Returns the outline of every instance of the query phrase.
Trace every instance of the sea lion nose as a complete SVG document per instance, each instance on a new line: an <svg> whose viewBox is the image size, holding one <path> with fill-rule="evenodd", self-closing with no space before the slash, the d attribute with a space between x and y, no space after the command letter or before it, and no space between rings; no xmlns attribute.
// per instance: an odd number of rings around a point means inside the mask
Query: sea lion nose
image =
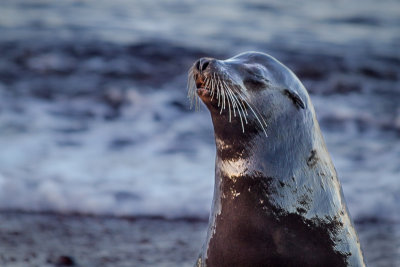
<svg viewBox="0 0 400 267"><path fill-rule="evenodd" d="M203 58L199 59L196 63L196 67L199 72L203 72L204 71L209 67L210 63L213 59L209 58Z"/></svg>

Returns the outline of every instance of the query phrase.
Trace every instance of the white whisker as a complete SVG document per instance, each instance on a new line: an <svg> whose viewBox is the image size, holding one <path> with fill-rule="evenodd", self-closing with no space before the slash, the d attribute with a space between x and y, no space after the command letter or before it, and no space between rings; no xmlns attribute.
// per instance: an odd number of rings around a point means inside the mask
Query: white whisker
<svg viewBox="0 0 400 267"><path fill-rule="evenodd" d="M215 94L215 87L214 80L212 77L211 82L211 86L213 93L212 98L211 96L211 101L212 101Z"/></svg>
<svg viewBox="0 0 400 267"><path fill-rule="evenodd" d="M226 84L224 80L223 82L223 86L225 89L227 96L228 107L229 113L229 121L231 124L231 118L232 120L231 113L231 106L230 102L231 100L232 102L231 97L229 93L229 89L228 89Z"/></svg>
<svg viewBox="0 0 400 267"><path fill-rule="evenodd" d="M229 122L232 123L232 112L234 118L239 117L240 122L243 134L245 132L245 127L249 122L248 120L249 112L253 115L266 137L268 137L266 131L267 125L261 113L256 107L251 105L247 97L238 85L232 84L232 78L224 74L221 76L213 72L210 76L204 78L203 87L207 90L212 102L215 96L218 101L217 105L220 109L220 115L226 109L226 105L228 105ZM190 102L190 106L191 110L195 105L195 110L200 110L200 98L197 92L196 79L194 67L193 65L189 70L187 84L188 89L187 96Z"/></svg>
<svg viewBox="0 0 400 267"><path fill-rule="evenodd" d="M246 123L247 125L247 121L246 114L244 112L243 104L240 101L234 93L232 92L233 97L234 97L237 102L239 109L238 107L238 112L240 116L240 112L239 112L240 110L243 115ZM239 96L242 100L242 96L240 95ZM244 128L243 131L244 133Z"/></svg>
<svg viewBox="0 0 400 267"><path fill-rule="evenodd" d="M235 118L236 116L236 109L237 105L235 100L232 95L233 93L229 87L227 87L228 90L227 89L227 93L228 91L231 98L232 102L232 106L234 115Z"/></svg>
<svg viewBox="0 0 400 267"><path fill-rule="evenodd" d="M223 98L222 102L222 106L224 110L226 107L225 101L226 99L224 86L223 88L222 84L221 79L219 79L219 84L221 88L222 92L222 100Z"/></svg>
<svg viewBox="0 0 400 267"><path fill-rule="evenodd" d="M244 133L244 126L243 122L241 109L240 104L237 99L237 98L231 89L231 93L235 102L237 109L237 110L240 120L242 128L242 132Z"/></svg>
<svg viewBox="0 0 400 267"><path fill-rule="evenodd" d="M222 112L225 108L225 90L222 85L220 77L218 75L218 87L220 88L222 97L221 106L220 114L222 114Z"/></svg>
<svg viewBox="0 0 400 267"><path fill-rule="evenodd" d="M248 104L248 101L244 98L242 99L245 101L246 101L248 107L252 112L254 116L258 122L266 137L268 137L267 132L266 134L266 129L267 125L261 114L256 107L252 108L252 106ZM259 115L261 117L261 121L259 117ZM254 110L255 108L256 110L256 111ZM258 112L258 116L257 114Z"/></svg>

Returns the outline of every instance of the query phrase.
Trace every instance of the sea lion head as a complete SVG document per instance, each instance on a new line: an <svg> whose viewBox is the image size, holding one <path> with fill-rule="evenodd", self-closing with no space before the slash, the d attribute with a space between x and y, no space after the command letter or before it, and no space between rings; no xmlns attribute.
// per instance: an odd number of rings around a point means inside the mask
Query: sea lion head
<svg viewBox="0 0 400 267"><path fill-rule="evenodd" d="M258 52L246 52L225 60L219 60L212 58L202 58L196 61L190 69L188 78L189 98L198 105L200 98L210 111L213 121L216 138L228 142L238 135L238 141L262 135L267 139L276 129L274 125L278 124L281 131L287 129L293 132L293 123L312 117L313 110L308 108L310 104L307 91L299 80L288 68L272 57L266 54ZM282 125L282 122L290 125Z"/></svg>

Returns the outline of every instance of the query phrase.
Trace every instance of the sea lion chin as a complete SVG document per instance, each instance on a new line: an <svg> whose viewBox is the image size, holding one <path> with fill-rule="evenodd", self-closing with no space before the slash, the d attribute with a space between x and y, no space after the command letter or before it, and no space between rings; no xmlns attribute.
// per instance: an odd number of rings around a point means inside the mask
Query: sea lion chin
<svg viewBox="0 0 400 267"><path fill-rule="evenodd" d="M188 96L197 107L202 101L210 112L214 128L216 146L215 183L213 200L206 240L195 266L365 266L358 238L345 203L340 183L323 139L311 101L305 88L296 76L284 65L269 55L256 52L247 52L225 60L203 58L195 62L189 71L188 82Z"/></svg>

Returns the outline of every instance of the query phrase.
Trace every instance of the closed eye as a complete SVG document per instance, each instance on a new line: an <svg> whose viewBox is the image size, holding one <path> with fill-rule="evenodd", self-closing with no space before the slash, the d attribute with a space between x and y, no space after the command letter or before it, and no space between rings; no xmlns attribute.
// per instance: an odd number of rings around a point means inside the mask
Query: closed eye
<svg viewBox="0 0 400 267"><path fill-rule="evenodd" d="M243 80L243 82L244 86L249 90L256 90L261 89L267 86L267 80L263 79L265 78L254 77L250 77Z"/></svg>
<svg viewBox="0 0 400 267"><path fill-rule="evenodd" d="M261 67L254 65L250 65L249 67L248 65L246 69L247 73L246 77L247 76L243 81L243 82L247 89L251 89L255 90L263 88L267 85L269 81L264 77Z"/></svg>
<svg viewBox="0 0 400 267"><path fill-rule="evenodd" d="M264 77L263 73L262 66L261 66L257 64L247 64L246 63L245 68L248 74L250 74L252 76L260 77Z"/></svg>

